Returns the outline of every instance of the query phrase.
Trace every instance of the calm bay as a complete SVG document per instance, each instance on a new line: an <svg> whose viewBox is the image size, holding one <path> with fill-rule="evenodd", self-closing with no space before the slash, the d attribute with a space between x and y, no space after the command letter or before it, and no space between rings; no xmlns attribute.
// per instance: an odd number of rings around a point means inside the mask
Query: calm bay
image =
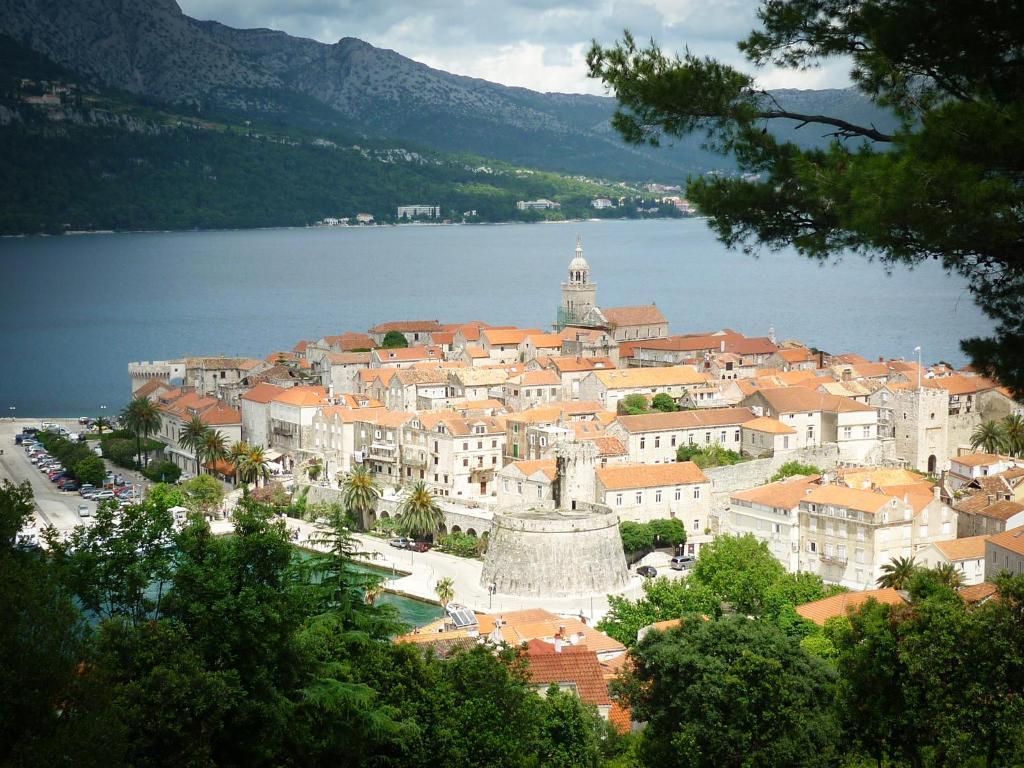
<svg viewBox="0 0 1024 768"><path fill-rule="evenodd" d="M297 340L366 329L381 321L403 319L474 320L546 329L553 323L567 266L580 234L602 307L655 302L669 319L672 334L711 331L726 327L751 335L766 335L773 326L779 339L797 338L826 351L909 357L920 344L926 362L966 363L958 339L990 332L992 324L974 305L962 281L932 263L886 276L880 266L851 255L836 266L820 266L788 250L753 257L724 249L702 219L479 226L422 226L114 234L0 239L4 295L0 308L0 408L7 417L98 415L100 404L118 410L129 397L128 362L199 354L232 354L260 356L292 347Z"/></svg>

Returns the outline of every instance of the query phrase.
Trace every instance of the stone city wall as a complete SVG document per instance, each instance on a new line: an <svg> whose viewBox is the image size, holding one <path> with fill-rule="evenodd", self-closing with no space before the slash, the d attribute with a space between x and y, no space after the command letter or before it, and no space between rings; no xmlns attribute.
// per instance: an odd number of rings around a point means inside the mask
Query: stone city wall
<svg viewBox="0 0 1024 768"><path fill-rule="evenodd" d="M705 475L711 480L713 488L713 513L722 510L728 503L729 494L737 491L765 484L774 473L785 463L792 461L813 465L824 471L835 469L840 460L837 444L832 443L821 446L810 447L777 453L771 457L756 459L729 466L709 468L704 470Z"/></svg>

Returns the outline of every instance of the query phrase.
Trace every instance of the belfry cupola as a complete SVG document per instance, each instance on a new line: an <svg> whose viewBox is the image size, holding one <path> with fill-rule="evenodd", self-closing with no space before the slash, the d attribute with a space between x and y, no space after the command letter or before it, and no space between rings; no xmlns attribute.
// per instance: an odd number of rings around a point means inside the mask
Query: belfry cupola
<svg viewBox="0 0 1024 768"><path fill-rule="evenodd" d="M578 236L574 257L569 264L568 273L568 281L562 284L562 301L559 308L556 326L559 330L566 326L583 324L587 316L596 306L596 284L590 281L590 266L584 257L581 239Z"/></svg>

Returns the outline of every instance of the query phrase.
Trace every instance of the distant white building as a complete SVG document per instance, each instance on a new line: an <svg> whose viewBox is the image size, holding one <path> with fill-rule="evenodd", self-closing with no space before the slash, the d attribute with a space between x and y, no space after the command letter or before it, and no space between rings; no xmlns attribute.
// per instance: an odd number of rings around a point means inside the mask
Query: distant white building
<svg viewBox="0 0 1024 768"><path fill-rule="evenodd" d="M525 201L518 201L516 205L518 210L556 210L561 208L560 203L542 198L537 200Z"/></svg>
<svg viewBox="0 0 1024 768"><path fill-rule="evenodd" d="M441 214L441 206L416 204L411 205L403 205L397 207L397 219L404 219L402 218L410 219L418 217L440 218Z"/></svg>
<svg viewBox="0 0 1024 768"><path fill-rule="evenodd" d="M591 201L591 205L594 209L599 210L615 207L613 202L607 198L597 198Z"/></svg>
<svg viewBox="0 0 1024 768"><path fill-rule="evenodd" d="M358 224L372 224L374 221L374 217L372 214L360 212L356 214L355 219Z"/></svg>

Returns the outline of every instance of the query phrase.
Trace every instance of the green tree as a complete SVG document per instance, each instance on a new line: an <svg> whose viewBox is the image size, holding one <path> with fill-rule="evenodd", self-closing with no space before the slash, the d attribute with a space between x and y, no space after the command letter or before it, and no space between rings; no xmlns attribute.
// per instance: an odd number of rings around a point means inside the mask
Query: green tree
<svg viewBox="0 0 1024 768"><path fill-rule="evenodd" d="M881 566L881 576L876 580L879 587L901 590L906 588L918 567L913 556L909 557L897 556Z"/></svg>
<svg viewBox="0 0 1024 768"><path fill-rule="evenodd" d="M435 583L434 590L438 598L440 604L444 606L451 602L454 598L454 582L452 578L448 577L444 577Z"/></svg>
<svg viewBox="0 0 1024 768"><path fill-rule="evenodd" d="M687 537L686 528L683 522L677 518L663 518L649 521L646 525L653 534L655 546L667 546L678 547L686 543Z"/></svg>
<svg viewBox="0 0 1024 768"><path fill-rule="evenodd" d="M228 446L225 436L219 430L215 430L211 428L205 433L200 450L205 464L215 465L228 457Z"/></svg>
<svg viewBox="0 0 1024 768"><path fill-rule="evenodd" d="M209 514L218 514L224 499L225 493L223 484L211 475L199 475L181 484L181 489L184 496L185 504L194 511Z"/></svg>
<svg viewBox="0 0 1024 768"><path fill-rule="evenodd" d="M694 579L707 587L724 602L729 604L739 613L758 615L763 611L769 589L785 575L784 567L769 551L766 542L760 541L750 534L741 536L719 536L713 541L701 547L700 554L689 578Z"/></svg>
<svg viewBox="0 0 1024 768"><path fill-rule="evenodd" d="M770 478L769 482L776 482L783 479L794 476L804 476L821 475L821 470L813 465L801 463L795 460L791 460L781 465L774 475Z"/></svg>
<svg viewBox="0 0 1024 768"><path fill-rule="evenodd" d="M102 437L104 430L108 430L112 429L112 425L109 419L105 417L100 417L95 420L94 424L101 438Z"/></svg>
<svg viewBox="0 0 1024 768"><path fill-rule="evenodd" d="M235 462L237 478L247 490L249 483L254 483L258 489L261 480L265 483L270 477L269 461L265 449L261 446L254 446L246 445L247 450L241 452Z"/></svg>
<svg viewBox="0 0 1024 768"><path fill-rule="evenodd" d="M376 508L376 504L381 495L381 490L372 473L364 465L358 465L349 473L341 478L342 501L347 511L360 521L360 526L364 529L368 527L370 516Z"/></svg>
<svg viewBox="0 0 1024 768"><path fill-rule="evenodd" d="M672 397L666 393L659 393L654 395L651 401L651 409L663 412L674 412L680 410L680 407Z"/></svg>
<svg viewBox="0 0 1024 768"><path fill-rule="evenodd" d="M935 576L940 583L952 589L958 589L963 583L963 573L951 562L939 564L933 569Z"/></svg>
<svg viewBox="0 0 1024 768"><path fill-rule="evenodd" d="M636 559L652 550L654 545L654 531L646 524L624 521L619 524L620 536L622 541L624 552Z"/></svg>
<svg viewBox="0 0 1024 768"><path fill-rule="evenodd" d="M629 415L637 415L649 412L648 401L642 394L632 394L624 397L619 401L617 408L620 414Z"/></svg>
<svg viewBox="0 0 1024 768"><path fill-rule="evenodd" d="M1024 455L1024 416L1018 413L1005 416L1001 423L1001 429L1004 439L1004 449L1009 453L1017 457Z"/></svg>
<svg viewBox="0 0 1024 768"><path fill-rule="evenodd" d="M992 420L979 424L970 436L971 447L976 450L980 448L987 453L998 453L1004 449L1005 443L1005 435L1001 424Z"/></svg>
<svg viewBox="0 0 1024 768"><path fill-rule="evenodd" d="M637 720L647 722L640 742L640 754L644 765L729 768L788 765L827 766L836 763L838 729L832 705L835 676L827 664L809 654L772 624L736 616L713 621L684 621L680 627L664 632L651 633L630 652L631 663L618 687Z"/></svg>
<svg viewBox="0 0 1024 768"><path fill-rule="evenodd" d="M103 461L100 457L94 454L83 458L74 464L71 470L81 483L87 483L99 488L103 486L106 475L106 467Z"/></svg>
<svg viewBox="0 0 1024 768"><path fill-rule="evenodd" d="M13 546L16 542L17 534L32 521L35 508L34 496L30 481L24 481L19 485L15 485L5 478L0 489L0 546L7 548Z"/></svg>
<svg viewBox="0 0 1024 768"><path fill-rule="evenodd" d="M690 615L715 617L720 614L720 599L707 587L690 578L670 580L664 577L644 581L642 586L644 597L635 601L617 595L609 595L609 611L598 623L598 628L629 647L636 642L638 630L655 622L682 618Z"/></svg>
<svg viewBox="0 0 1024 768"><path fill-rule="evenodd" d="M408 348L408 341L404 334L396 330L392 330L387 332L383 338L381 347L385 349L402 348Z"/></svg>
<svg viewBox="0 0 1024 768"><path fill-rule="evenodd" d="M938 258L946 269L964 276L977 303L994 320L995 336L963 340L962 345L980 371L991 374L1019 394L1024 393L1024 263L1019 254L1024 193L1017 151L1024 137L1024 105L1019 75L1023 34L1014 22L1019 8L1010 0L983 4L925 5L909 0L884 3L780 0L762 3L758 16L762 26L739 44L754 67L777 66L808 69L837 56L849 57L854 86L873 103L892 111L899 121L894 131L788 108L785 98L759 89L754 75L687 50L682 56L668 57L654 44L640 49L631 35L609 49L595 43L587 56L591 76L602 80L620 101L612 123L629 143L658 143L660 138L704 133L706 146L734 156L740 174L703 177L690 181L687 191L728 246L793 246L809 257L825 260L852 251L873 255L886 268ZM834 139L825 149L803 149L777 139L770 130L781 124L828 131Z"/></svg>
<svg viewBox="0 0 1024 768"><path fill-rule="evenodd" d="M323 466L320 462L315 460L306 467L306 473L309 480L315 482L320 476L323 470Z"/></svg>
<svg viewBox="0 0 1024 768"><path fill-rule="evenodd" d="M444 515L436 500L435 496L423 482L417 482L410 489L396 511L399 516L399 526L405 535L415 538L431 536L437 532L444 520Z"/></svg>
<svg viewBox="0 0 1024 768"><path fill-rule="evenodd" d="M126 427L136 438L137 451L139 464L143 465L143 439L148 440L149 436L159 430L161 422L160 413L155 404L146 397L134 397L122 412L121 417ZM145 463L148 464L148 449L146 453Z"/></svg>
<svg viewBox="0 0 1024 768"><path fill-rule="evenodd" d="M693 444L685 444L678 447L676 456L678 461L693 461L698 467L705 468L733 465L742 461L743 457L733 450L724 448L718 443L701 446Z"/></svg>
<svg viewBox="0 0 1024 768"><path fill-rule="evenodd" d="M183 447L192 452L195 458L196 467L195 474L200 475L200 461L205 445L206 437L211 428L196 414L179 432L178 442Z"/></svg>

